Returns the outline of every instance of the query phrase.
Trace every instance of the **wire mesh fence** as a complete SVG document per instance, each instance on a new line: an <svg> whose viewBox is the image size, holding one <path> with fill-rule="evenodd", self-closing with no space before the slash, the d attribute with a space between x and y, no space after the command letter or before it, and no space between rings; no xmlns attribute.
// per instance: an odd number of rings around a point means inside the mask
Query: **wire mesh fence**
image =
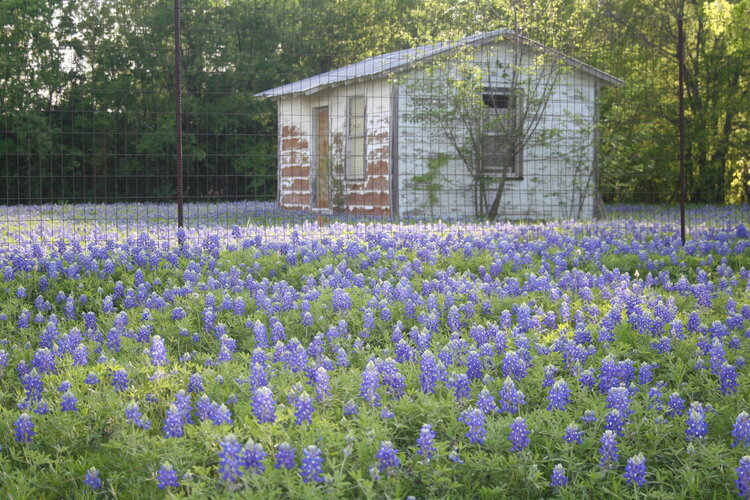
<svg viewBox="0 0 750 500"><path fill-rule="evenodd" d="M119 239L145 234L169 242L178 241L178 171L176 130L182 130L184 218L186 229L222 235L250 227L290 233L289 225L343 221L391 222L510 221L602 220L625 225L637 221L679 226L680 176L679 147L678 19L684 20L684 159L688 230L701 225L731 226L750 219L750 108L747 21L742 5L658 0L569 2L407 0L330 2L322 0L183 0L180 8L181 90L175 88L174 1L47 0L3 2L0 9L0 186L4 241L11 244L30 238ZM182 96L182 114L177 127L175 101Z"/></svg>

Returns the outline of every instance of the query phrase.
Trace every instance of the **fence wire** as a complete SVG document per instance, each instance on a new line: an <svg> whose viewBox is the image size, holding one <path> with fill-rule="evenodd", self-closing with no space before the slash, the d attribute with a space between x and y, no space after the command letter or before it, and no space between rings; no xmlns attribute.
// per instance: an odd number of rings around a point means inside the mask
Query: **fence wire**
<svg viewBox="0 0 750 500"><path fill-rule="evenodd" d="M325 225L334 222L545 222L574 219L584 224L649 222L679 227L678 18L685 24L685 169L688 233L700 226L733 226L750 219L750 45L747 18L740 4L652 0L587 2L482 0L457 4L448 0L329 1L325 0L183 0L180 5L182 126L176 123L174 2L170 0L49 0L2 2L0 10L0 188L3 240L11 245L29 239L122 239L142 234L170 244L178 240L177 127L182 131L184 220L187 231L228 236L248 228L288 234L299 224Z"/></svg>

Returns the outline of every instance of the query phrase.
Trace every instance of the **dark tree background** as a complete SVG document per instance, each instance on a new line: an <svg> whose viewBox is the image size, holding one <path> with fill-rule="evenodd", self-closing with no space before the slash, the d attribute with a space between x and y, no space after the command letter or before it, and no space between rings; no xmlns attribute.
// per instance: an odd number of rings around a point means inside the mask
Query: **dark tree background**
<svg viewBox="0 0 750 500"><path fill-rule="evenodd" d="M602 95L602 163L601 192L607 201L669 202L677 200L677 102L676 19L682 12L687 30L686 99L688 140L687 155L689 199L694 202L746 202L750 197L750 16L750 0L484 0L460 2L448 0L183 0L185 190L188 199L274 199L276 190L276 111L273 103L253 98L254 93L379 53L507 26L517 26L523 33L614 74L627 83ZM9 203L101 201L170 200L174 193L173 0L3 0L0 6L0 195Z"/></svg>

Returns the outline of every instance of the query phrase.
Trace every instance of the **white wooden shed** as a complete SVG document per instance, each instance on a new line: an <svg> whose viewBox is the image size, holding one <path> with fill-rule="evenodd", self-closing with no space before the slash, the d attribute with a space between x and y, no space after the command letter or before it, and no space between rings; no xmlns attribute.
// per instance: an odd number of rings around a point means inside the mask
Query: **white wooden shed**
<svg viewBox="0 0 750 500"><path fill-rule="evenodd" d="M406 217L470 218L477 215L476 178L470 175L455 138L471 135L471 130L453 131L453 141L446 139L445 126L420 119L427 102L446 102L439 89L455 86L459 56L465 70L467 61L481 70L481 102L495 111L506 112L515 100L509 97L522 72L528 89L541 86L535 78L545 78L544 106L539 107L535 125L525 132L532 140L524 140L523 148L509 158L496 146L487 147L496 162L505 163L502 175L505 181L497 217L505 219L525 219L586 218L592 215L595 197L597 152L596 127L598 116L597 104L600 88L623 83L614 76L508 30L498 30L467 37L457 42L440 43L385 54L260 93L256 96L278 101L278 201L281 208ZM425 176L431 160L440 157L447 159L427 184Z"/></svg>

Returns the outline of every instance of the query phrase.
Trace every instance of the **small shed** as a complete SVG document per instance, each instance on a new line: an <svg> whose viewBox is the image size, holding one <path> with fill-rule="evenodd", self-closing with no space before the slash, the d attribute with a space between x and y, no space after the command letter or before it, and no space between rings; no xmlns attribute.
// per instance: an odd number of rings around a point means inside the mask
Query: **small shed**
<svg viewBox="0 0 750 500"><path fill-rule="evenodd" d="M598 96L601 88L623 83L613 76L507 29L472 35L456 42L433 44L376 56L363 61L262 92L255 96L274 99L278 104L278 204L287 209L418 218L422 217L465 218L484 216L494 208L493 217L512 219L590 218L596 200ZM474 79L475 98L457 97L457 92L465 92L467 78ZM514 132L512 138L486 126L494 122ZM467 100L466 109L445 108Z"/></svg>

